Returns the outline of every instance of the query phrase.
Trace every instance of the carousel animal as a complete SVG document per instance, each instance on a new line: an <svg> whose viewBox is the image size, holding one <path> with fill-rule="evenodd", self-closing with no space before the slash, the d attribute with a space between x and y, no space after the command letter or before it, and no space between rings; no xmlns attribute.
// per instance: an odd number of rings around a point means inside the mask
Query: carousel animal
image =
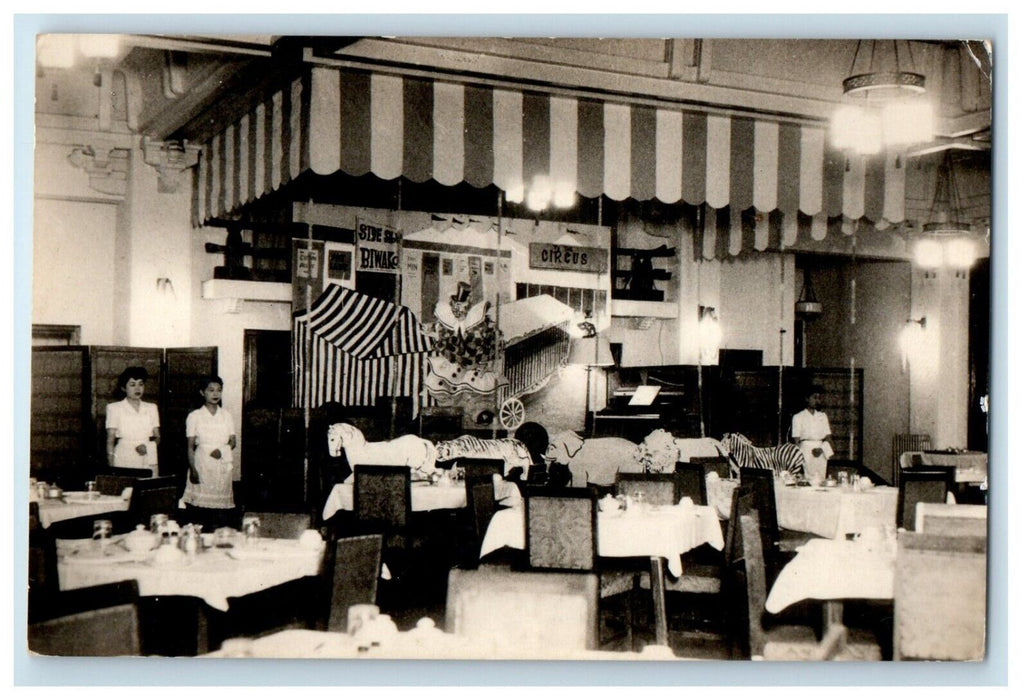
<svg viewBox="0 0 1029 700"><path fill-rule="evenodd" d="M338 457L342 449L346 454L347 460L352 467L363 464L368 465L406 466L426 477L431 476L435 471L436 449L432 442L414 435L405 435L391 440L379 442L368 442L361 431L353 425L345 423L337 423L330 426L327 433L329 456Z"/></svg>
<svg viewBox="0 0 1029 700"><path fill-rule="evenodd" d="M493 459L503 459L505 463L505 475L513 468L520 467L524 470L528 468L532 461L529 451L521 441L511 438L481 439L466 434L454 439L441 441L436 444L436 461L441 462L447 462L460 458Z"/></svg>
<svg viewBox="0 0 1029 700"><path fill-rule="evenodd" d="M637 445L623 438L612 437L584 439L572 430L566 430L552 437L544 456L546 461L567 466L571 474L571 486L584 487L587 483L599 485L609 485L614 484L617 472L643 472L643 467L636 459Z"/></svg>
<svg viewBox="0 0 1029 700"><path fill-rule="evenodd" d="M722 437L722 444L730 458L730 463L734 465L734 472L740 467L753 467L772 470L778 476L788 472L798 477L802 477L804 473L804 461L803 454L797 445L790 444L783 444L767 447L755 447L747 437L739 433L730 433Z"/></svg>

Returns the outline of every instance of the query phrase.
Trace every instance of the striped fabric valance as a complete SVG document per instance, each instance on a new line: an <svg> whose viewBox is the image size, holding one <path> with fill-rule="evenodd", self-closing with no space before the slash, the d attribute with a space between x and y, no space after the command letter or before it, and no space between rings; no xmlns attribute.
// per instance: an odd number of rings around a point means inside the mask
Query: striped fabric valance
<svg viewBox="0 0 1029 700"><path fill-rule="evenodd" d="M493 185L513 194L544 174L557 186L570 186L583 196L685 203L735 211L780 212L789 220L799 216L901 222L905 217L905 159L900 151L850 159L828 145L826 128L673 108L665 108L323 67L313 67L225 128L208 142L196 175L196 221L220 216L277 189L306 170L325 176L338 172L356 176L372 173L386 180L402 176L419 183L432 179L447 186L465 182L477 187Z"/></svg>

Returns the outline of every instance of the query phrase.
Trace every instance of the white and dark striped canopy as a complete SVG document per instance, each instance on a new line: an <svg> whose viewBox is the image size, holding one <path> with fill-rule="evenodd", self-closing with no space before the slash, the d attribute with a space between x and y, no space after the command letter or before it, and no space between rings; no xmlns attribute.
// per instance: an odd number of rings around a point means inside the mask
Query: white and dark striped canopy
<svg viewBox="0 0 1029 700"><path fill-rule="evenodd" d="M312 305L311 310L304 320L310 324L310 332L331 343L347 354L362 360L409 354L425 353L431 350L431 339L423 333L410 309L331 283Z"/></svg>
<svg viewBox="0 0 1029 700"><path fill-rule="evenodd" d="M665 107L315 66L225 127L207 143L196 178L196 221L220 216L277 189L308 170L324 176L339 172L356 176L372 173L387 180L403 176L415 182L434 180L447 186L465 182L477 187L494 185L510 193L528 185L536 175L546 175L559 186L570 186L583 196L685 203L733 212L781 213L788 226L800 216L812 219L812 237L824 233L826 220L841 217L897 224L905 219L905 159L899 151L849 159L828 145L825 126L700 111L673 106Z"/></svg>

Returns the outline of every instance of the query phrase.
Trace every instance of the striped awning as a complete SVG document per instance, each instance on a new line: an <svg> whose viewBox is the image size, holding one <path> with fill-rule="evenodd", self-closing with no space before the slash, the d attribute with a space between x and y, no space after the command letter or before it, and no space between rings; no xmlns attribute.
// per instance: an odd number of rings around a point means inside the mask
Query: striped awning
<svg viewBox="0 0 1029 700"><path fill-rule="evenodd" d="M905 157L899 152L849 158L828 145L826 127L674 107L663 107L315 66L224 128L207 143L196 176L196 221L220 216L277 189L307 170L324 176L339 172L357 176L370 173L387 180L403 176L414 182L435 181L447 186L463 182L479 187L494 185L511 194L521 191L538 175L547 175L556 187L572 187L584 197L681 202L734 212L779 212L789 221L801 215L822 221L836 217L898 223L905 219Z"/></svg>
<svg viewBox="0 0 1029 700"><path fill-rule="evenodd" d="M309 323L311 333L334 345L343 352L361 360L429 352L431 348L431 339L421 331L417 321L410 309L331 283L312 305L310 313L303 319Z"/></svg>

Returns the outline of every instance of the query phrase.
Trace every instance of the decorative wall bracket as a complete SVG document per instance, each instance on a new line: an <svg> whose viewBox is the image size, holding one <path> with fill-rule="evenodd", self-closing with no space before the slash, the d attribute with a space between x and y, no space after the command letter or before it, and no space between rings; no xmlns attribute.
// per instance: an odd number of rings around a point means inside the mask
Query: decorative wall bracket
<svg viewBox="0 0 1029 700"><path fill-rule="evenodd" d="M144 136L143 142L144 162L156 169L159 175L158 186L158 191L162 193L173 193L177 192L182 181L182 173L198 164L201 147L191 145L186 141L153 141Z"/></svg>
<svg viewBox="0 0 1029 700"><path fill-rule="evenodd" d="M67 160L73 167L83 170L89 177L89 184L92 189L105 194L121 196L126 195L130 151L125 148L119 148L110 143L98 142L97 143L74 146Z"/></svg>

